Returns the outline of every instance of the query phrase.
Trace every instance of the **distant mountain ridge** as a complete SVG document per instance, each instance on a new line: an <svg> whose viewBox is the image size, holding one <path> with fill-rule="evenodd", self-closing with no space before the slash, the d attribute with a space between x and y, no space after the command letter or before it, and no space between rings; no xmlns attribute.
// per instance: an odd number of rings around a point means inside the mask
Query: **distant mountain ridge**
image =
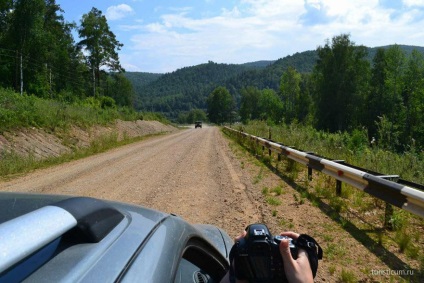
<svg viewBox="0 0 424 283"><path fill-rule="evenodd" d="M248 67L259 68L264 68L274 63L277 60L263 60L259 61L251 62L240 64Z"/></svg>
<svg viewBox="0 0 424 283"><path fill-rule="evenodd" d="M137 72L128 72L124 74L132 83L137 96L136 104L136 108L140 110L147 111L162 112L171 119L176 118L179 112L186 111L197 108L202 109L206 109L206 99L211 92L218 86L225 86L234 96L238 102L240 97L239 92L242 88L249 86L253 86L260 89L269 88L278 91L281 77L284 71L290 66L294 67L300 73L311 73L318 59L317 50L296 53L274 61L262 61L250 62L242 64L220 64L210 61L207 63L189 67L182 68L170 73L162 74L157 74ZM415 49L424 53L424 47L403 45L399 45L408 56ZM378 48L388 48L393 45L378 47L368 48L368 59L372 60Z"/></svg>

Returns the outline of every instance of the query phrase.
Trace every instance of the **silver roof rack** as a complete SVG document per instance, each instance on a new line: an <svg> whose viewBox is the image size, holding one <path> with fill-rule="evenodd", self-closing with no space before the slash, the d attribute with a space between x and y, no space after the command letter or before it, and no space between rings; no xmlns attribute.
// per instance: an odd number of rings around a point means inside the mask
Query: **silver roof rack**
<svg viewBox="0 0 424 283"><path fill-rule="evenodd" d="M46 206L30 213L23 215L0 225L0 272L2 272L21 260L25 258L54 240L77 225L77 220L66 210L56 206Z"/></svg>
<svg viewBox="0 0 424 283"><path fill-rule="evenodd" d="M0 273L39 250L60 237L65 233L74 229L80 234L82 239L86 242L98 242L104 238L125 216L114 208L110 206L105 202L95 199L81 197L68 199L43 207L21 216L0 224Z"/></svg>

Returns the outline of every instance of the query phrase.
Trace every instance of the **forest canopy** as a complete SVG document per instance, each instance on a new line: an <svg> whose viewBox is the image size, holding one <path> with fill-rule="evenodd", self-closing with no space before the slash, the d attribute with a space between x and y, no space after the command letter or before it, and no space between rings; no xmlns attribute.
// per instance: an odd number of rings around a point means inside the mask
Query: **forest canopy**
<svg viewBox="0 0 424 283"><path fill-rule="evenodd" d="M108 25L106 18L99 9L93 8L81 17L80 24L66 22L63 16L64 12L54 0L6 0L0 2L0 86L4 88L11 88L20 94L27 93L43 98L56 99L70 102L89 97L107 96L115 100L118 105L133 107L134 94L131 83L122 75L123 69L120 64L118 52L123 45L118 41ZM72 32L78 32L80 41L76 43Z"/></svg>

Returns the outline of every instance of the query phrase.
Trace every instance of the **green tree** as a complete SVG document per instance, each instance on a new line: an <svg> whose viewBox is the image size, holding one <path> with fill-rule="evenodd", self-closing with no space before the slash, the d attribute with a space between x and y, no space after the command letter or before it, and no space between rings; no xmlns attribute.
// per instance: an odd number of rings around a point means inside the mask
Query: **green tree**
<svg viewBox="0 0 424 283"><path fill-rule="evenodd" d="M7 31L10 19L11 13L12 15L11 11L13 7L13 0L0 0L0 43L2 42L2 38L5 36L5 32Z"/></svg>
<svg viewBox="0 0 424 283"><path fill-rule="evenodd" d="M1 56L0 79L7 88L13 86L18 91L26 91L38 96L54 98L59 92L72 90L84 84L85 78L80 71L85 62L80 60L80 53L76 50L72 32L76 25L65 22L59 5L54 0L12 1L3 0L0 5L0 25L5 26L0 33L0 46L8 49L1 49L7 56Z"/></svg>
<svg viewBox="0 0 424 283"><path fill-rule="evenodd" d="M260 111L258 106L259 104L259 100L262 94L260 90L254 87L246 87L248 88L243 88L241 91L241 96L240 109L239 113L241 118L242 123L246 123L250 120L254 120L260 118Z"/></svg>
<svg viewBox="0 0 424 283"><path fill-rule="evenodd" d="M0 0L0 86L6 87L10 87L13 83L13 79L12 75L14 66L14 59L17 53L12 50L5 49L4 47L8 46L6 39L8 32L10 20L12 14L13 0Z"/></svg>
<svg viewBox="0 0 424 283"><path fill-rule="evenodd" d="M281 122L282 116L283 104L281 100L275 91L271 89L263 89L261 93L258 106L259 106L260 114L261 118L277 124Z"/></svg>
<svg viewBox="0 0 424 283"><path fill-rule="evenodd" d="M328 130L333 132L338 131L343 131L355 128L362 124L363 110L363 104L366 96L369 79L369 63L366 59L367 52L365 46L357 46L350 40L349 35L343 34L342 35L333 37L331 45L329 41L322 47L318 47L317 51L319 58L315 67L314 72L316 87L315 99L317 124L318 128Z"/></svg>
<svg viewBox="0 0 424 283"><path fill-rule="evenodd" d="M219 124L230 121L231 117L231 114L235 107L235 102L233 98L229 92L225 87L218 87L207 97L207 103L208 117L211 122Z"/></svg>
<svg viewBox="0 0 424 283"><path fill-rule="evenodd" d="M207 119L207 115L203 110L199 109L193 109L188 112L187 121L187 123L193 123L196 121L206 121Z"/></svg>
<svg viewBox="0 0 424 283"><path fill-rule="evenodd" d="M282 99L284 106L284 112L283 116L284 116L286 122L289 123L293 121L296 117L299 109L301 88L300 87L301 80L301 76L293 67L289 67L283 74L281 78L280 85L280 91Z"/></svg>
<svg viewBox="0 0 424 283"><path fill-rule="evenodd" d="M367 114L367 120L365 124L369 130L369 134L373 137L377 137L377 123L383 115L389 113L389 107L390 102L387 100L386 93L386 84L387 70L388 68L386 58L386 54L385 49L379 48L376 53L373 59L372 64L370 87L370 91L368 95L366 100L366 104L368 109Z"/></svg>
<svg viewBox="0 0 424 283"><path fill-rule="evenodd" d="M403 143L408 144L414 143L413 140L415 140L417 146L424 146L424 68L424 55L416 50L413 50L407 64L404 77L403 91L402 95L404 104L406 109L405 125L404 130L404 138Z"/></svg>
<svg viewBox="0 0 424 283"><path fill-rule="evenodd" d="M132 108L134 103L135 95L132 84L123 74L117 73L113 73L108 75L105 81L106 86L104 87L105 91L105 95L112 97L115 101L117 105L122 106L127 106Z"/></svg>
<svg viewBox="0 0 424 283"><path fill-rule="evenodd" d="M16 90L21 92L25 90L27 86L35 83L37 74L44 71L42 65L34 62L44 52L43 39L44 32L43 29L44 18L46 7L44 0L24 1L26 0L17 0L14 5L14 8L10 20L10 26L8 30L7 37L8 48L16 51L14 85ZM39 87L44 88L47 82L38 81ZM26 83L24 86L24 78Z"/></svg>
<svg viewBox="0 0 424 283"><path fill-rule="evenodd" d="M106 18L101 11L93 7L91 11L88 14L84 14L81 21L81 25L78 31L79 35L82 39L77 45L82 48L88 53L87 60L92 72L93 86L94 95L97 93L95 88L100 86L100 71L101 67L105 67L110 71L120 72L125 70L120 66L119 57L117 51L119 51L123 45L116 38L116 37L109 27Z"/></svg>
<svg viewBox="0 0 424 283"><path fill-rule="evenodd" d="M385 83L386 89L386 99L388 102L388 111L386 115L392 124L398 128L401 133L404 129L405 125L405 110L402 98L403 80L405 72L406 62L406 58L404 53L398 45L396 45L389 48L386 53L387 66L387 70ZM399 145L399 140L395 136L391 137L389 142L392 148L393 148Z"/></svg>
<svg viewBox="0 0 424 283"><path fill-rule="evenodd" d="M80 60L82 54L76 50L72 33L76 28L76 24L65 22L64 18L62 14L64 12L54 0L46 0L46 10L44 18L43 31L44 29L43 42L45 51L43 60L45 71L41 75L45 76L48 82L48 87L50 96L63 90L74 90L75 95L79 94L78 88L83 87L87 82L86 76L83 75L86 70L83 66L85 62ZM88 90L84 87L84 91Z"/></svg>
<svg viewBox="0 0 424 283"><path fill-rule="evenodd" d="M312 120L312 108L313 104L311 94L313 87L312 78L311 74L307 73L309 74L302 74L301 76L300 89L300 95L296 110L297 120L304 123L311 124Z"/></svg>

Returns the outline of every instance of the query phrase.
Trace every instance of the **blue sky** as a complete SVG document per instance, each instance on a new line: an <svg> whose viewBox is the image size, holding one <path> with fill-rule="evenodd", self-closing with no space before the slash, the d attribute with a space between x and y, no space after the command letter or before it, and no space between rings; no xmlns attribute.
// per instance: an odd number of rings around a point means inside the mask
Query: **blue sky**
<svg viewBox="0 0 424 283"><path fill-rule="evenodd" d="M221 63L243 63L261 60L275 60L295 53L314 49L325 44L325 40L342 33L349 33L356 44L372 47L393 44L424 46L424 0L197 0L85 0L81 1L63 0L55 0L64 11L65 20L69 22L75 21L79 26L81 17L95 7L105 15L112 31L124 46L119 53L121 65L128 71L134 71L160 73L171 72L183 67L196 65L210 61Z"/></svg>

